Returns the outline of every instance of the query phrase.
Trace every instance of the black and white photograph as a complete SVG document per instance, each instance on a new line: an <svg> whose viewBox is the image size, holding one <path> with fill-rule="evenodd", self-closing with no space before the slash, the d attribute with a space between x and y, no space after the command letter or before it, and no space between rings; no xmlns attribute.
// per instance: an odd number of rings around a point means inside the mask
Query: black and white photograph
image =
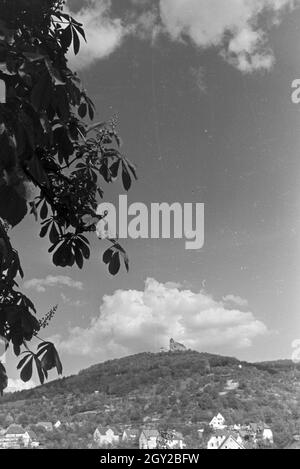
<svg viewBox="0 0 300 469"><path fill-rule="evenodd" d="M39 450L80 450L86 461L133 466L137 463L200 464L202 450L253 450L300 449L300 0L0 0L0 450L30 450L29 461L39 460ZM10 464L20 452L0 452L0 457L10 454Z"/></svg>

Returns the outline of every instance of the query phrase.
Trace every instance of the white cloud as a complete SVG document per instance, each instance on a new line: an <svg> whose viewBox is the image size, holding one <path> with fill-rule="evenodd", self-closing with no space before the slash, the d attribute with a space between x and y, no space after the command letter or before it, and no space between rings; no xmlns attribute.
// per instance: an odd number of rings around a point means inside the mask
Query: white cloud
<svg viewBox="0 0 300 469"><path fill-rule="evenodd" d="M243 312L236 308L227 309L221 301L217 301L204 292L195 293L190 290L184 290L176 285L160 283L153 279L147 279L144 291L132 290L118 290L113 294L104 296L99 316L94 318L86 329L79 327L72 328L66 340L60 340L59 349L73 355L91 355L100 360L146 351L157 351L168 344L170 337L174 337L177 341L182 342L189 348L200 351L211 350L222 347L229 347L233 350L239 348L251 346L254 339L268 332L266 327L261 321L257 320L251 312Z"/></svg>
<svg viewBox="0 0 300 469"><path fill-rule="evenodd" d="M240 297L240 296L230 294L223 297L223 301L226 303L229 303L234 304L240 307L246 307L248 306L248 302L247 300Z"/></svg>
<svg viewBox="0 0 300 469"><path fill-rule="evenodd" d="M79 281L74 281L71 277L59 275L57 276L48 275L46 278L42 279L35 278L24 282L23 287L26 289L33 289L40 293L45 292L47 287L60 286L65 286L76 289L81 290L83 289L83 284Z"/></svg>
<svg viewBox="0 0 300 469"><path fill-rule="evenodd" d="M82 39L80 53L76 57L71 50L69 56L70 66L77 70L88 67L99 60L107 57L119 47L128 31L122 23L121 19L111 17L111 8L112 4L111 0L90 0L89 3L85 2L84 7L75 14L71 13L75 19L83 24L87 40L86 44Z"/></svg>
<svg viewBox="0 0 300 469"><path fill-rule="evenodd" d="M245 73L263 69L270 69L275 61L272 50L268 47L267 42L266 32L258 26L258 19L263 12L268 12L272 25L279 24L286 9L292 9L299 5L299 0L160 0L160 6L161 18L166 30L172 39L176 41L183 41L188 37L195 46L204 49L215 47L221 49L221 55L229 62Z"/></svg>
<svg viewBox="0 0 300 469"><path fill-rule="evenodd" d="M78 307L80 307L84 305L84 303L80 300L74 300L70 298L63 293L61 293L61 297L63 301L63 303L69 306Z"/></svg>
<svg viewBox="0 0 300 469"><path fill-rule="evenodd" d="M34 387L36 387L36 382L35 384L33 380L31 380L26 383L25 383L20 379L10 379L9 377L8 382L8 386L5 391L6 392L15 392L30 389Z"/></svg>
<svg viewBox="0 0 300 469"><path fill-rule="evenodd" d="M159 18L157 9L153 8L143 12L137 15L134 20L131 29L131 33L135 35L139 38L143 40L148 40L153 43L154 43L158 36L162 31L161 25L159 22Z"/></svg>
<svg viewBox="0 0 300 469"><path fill-rule="evenodd" d="M81 51L76 57L70 52L71 65L77 70L88 67L97 61L108 56L120 47L126 37L134 36L154 42L160 34L165 33L175 42L190 42L196 47L203 50L214 47L226 61L234 66L244 73L248 73L259 70L268 70L273 66L275 59L272 51L268 44L268 32L271 27L280 24L286 12L291 11L300 5L300 0L158 0L154 1L144 0L130 0L123 20L117 17L113 17L112 8L113 0L84 0L82 8L74 15L78 21L82 22L87 36L87 44L83 43ZM261 20L263 13L267 13L267 20L263 26Z"/></svg>

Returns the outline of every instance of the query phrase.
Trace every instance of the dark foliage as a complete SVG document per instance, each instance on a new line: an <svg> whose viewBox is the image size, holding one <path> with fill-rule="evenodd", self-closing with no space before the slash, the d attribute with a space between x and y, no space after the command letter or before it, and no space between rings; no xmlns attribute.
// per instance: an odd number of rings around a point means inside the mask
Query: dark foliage
<svg viewBox="0 0 300 469"><path fill-rule="evenodd" d="M8 226L14 227L21 222L28 212L41 224L40 237L48 237L54 265L62 267L77 265L79 269L90 256L89 233L96 231L96 224L107 215L96 213L99 201L103 196L102 183L113 183L120 173L125 190L130 189L132 179L136 177L135 167L120 151L121 142L116 132L116 121L87 125L87 119L94 119L94 106L80 82L78 76L69 69L66 56L69 49L73 48L75 55L79 52L81 40L85 40L84 26L63 12L63 0L0 0L0 78L6 84L6 102L0 104L0 335L5 341L7 347L12 345L15 355L19 356L23 347L25 355L19 364L22 380L30 380L34 363L42 384L51 369L56 368L59 374L63 371L54 345L42 341L37 353L28 350L28 342L38 335L41 325L37 319L34 305L18 288L16 276L24 277L17 251L11 246L8 234ZM112 275L118 274L123 258L127 271L129 263L126 253L116 240L110 240L111 246L104 254L104 261ZM29 203L30 189L34 186L39 192L38 196ZM6 383L2 380L2 390Z"/></svg>

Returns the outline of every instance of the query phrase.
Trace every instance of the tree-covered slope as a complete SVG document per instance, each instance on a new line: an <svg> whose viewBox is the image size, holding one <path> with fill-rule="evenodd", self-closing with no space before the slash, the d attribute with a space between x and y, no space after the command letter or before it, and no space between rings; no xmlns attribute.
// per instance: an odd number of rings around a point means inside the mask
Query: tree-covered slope
<svg viewBox="0 0 300 469"><path fill-rule="evenodd" d="M300 433L300 367L288 361L252 364L241 362L234 358L187 351L186 352L153 354L145 353L114 360L92 366L76 375L54 381L34 389L5 395L0 404L0 425L4 423L8 415L16 421L33 424L40 420L49 420L53 422L57 419L67 422L80 423L90 437L97 424L124 426L161 425L179 429L191 438L197 434L197 429L204 426L216 412L221 412L226 418L228 424L256 422L262 421L272 427L277 445L282 446L294 433Z"/></svg>

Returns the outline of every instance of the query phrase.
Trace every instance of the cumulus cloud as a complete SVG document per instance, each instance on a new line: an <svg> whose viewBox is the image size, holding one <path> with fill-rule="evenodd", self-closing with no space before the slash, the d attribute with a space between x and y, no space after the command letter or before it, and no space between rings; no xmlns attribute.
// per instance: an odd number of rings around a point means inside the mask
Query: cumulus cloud
<svg viewBox="0 0 300 469"><path fill-rule="evenodd" d="M36 386L36 383L32 380L31 380L26 383L25 383L20 379L10 379L9 377L8 382L8 386L5 391L6 392L15 392L30 389Z"/></svg>
<svg viewBox="0 0 300 469"><path fill-rule="evenodd" d="M292 9L299 5L299 0L176 0L160 0L160 8L161 18L166 30L172 39L176 41L184 41L187 37L198 48L206 49L214 46L221 50L221 55L230 63L245 73L263 69L270 69L274 62L273 51L268 47L266 32L257 24L263 12L270 16L269 24L278 25L287 9Z"/></svg>
<svg viewBox="0 0 300 469"><path fill-rule="evenodd" d="M46 278L42 279L34 278L30 280L24 282L23 287L26 289L33 289L40 293L46 292L47 287L60 286L66 286L70 288L74 288L78 290L82 290L83 286L82 282L78 281L74 281L71 277L59 275L57 276L48 275Z"/></svg>
<svg viewBox="0 0 300 469"><path fill-rule="evenodd" d="M230 294L223 297L223 301L226 303L234 304L240 307L246 307L248 306L248 302L247 300L240 297L240 296Z"/></svg>
<svg viewBox="0 0 300 469"><path fill-rule="evenodd" d="M63 293L61 293L61 297L64 304L69 306L76 307L80 307L84 305L84 304L85 303L80 300L74 300L70 298Z"/></svg>
<svg viewBox="0 0 300 469"><path fill-rule="evenodd" d="M291 11L300 5L300 0L150 0L131 0L128 4L124 19L114 17L112 12L113 0L84 0L82 8L76 13L76 19L84 24L87 36L87 44L82 44L82 49L79 55L69 54L72 65L77 69L88 67L98 60L107 57L121 45L126 37L133 36L153 42L162 34L167 35L174 42L188 42L201 50L214 47L226 61L244 73L248 73L259 70L270 70L275 60L273 52L268 43L268 33L271 27L280 24L286 12ZM261 22L264 15L267 21Z"/></svg>
<svg viewBox="0 0 300 469"><path fill-rule="evenodd" d="M189 348L200 351L211 350L224 347L229 347L233 350L251 346L254 339L267 333L267 329L265 325L254 317L253 313L240 311L237 307L233 308L227 308L222 301L217 301L205 292L195 293L188 289L183 289L178 285L170 283L164 284L150 278L146 281L144 290L118 290L111 295L104 295L99 316L92 319L88 328L77 327L70 329L68 337L64 340L60 340L59 349L73 355L95 356L100 360L146 351L157 351L168 344L170 337L185 344Z"/></svg>
<svg viewBox="0 0 300 469"><path fill-rule="evenodd" d="M99 60L107 57L118 48L121 44L128 31L122 22L120 18L111 18L112 0L92 0L84 3L83 7L74 15L77 21L81 22L84 26L87 42L82 41L80 53L76 56L70 50L69 59L71 66L78 70L88 67Z"/></svg>
<svg viewBox="0 0 300 469"><path fill-rule="evenodd" d="M153 43L154 43L157 38L162 31L161 25L159 22L158 10L155 8L153 8L136 15L132 23L131 29L131 33L135 35L139 38L143 40L148 40Z"/></svg>

